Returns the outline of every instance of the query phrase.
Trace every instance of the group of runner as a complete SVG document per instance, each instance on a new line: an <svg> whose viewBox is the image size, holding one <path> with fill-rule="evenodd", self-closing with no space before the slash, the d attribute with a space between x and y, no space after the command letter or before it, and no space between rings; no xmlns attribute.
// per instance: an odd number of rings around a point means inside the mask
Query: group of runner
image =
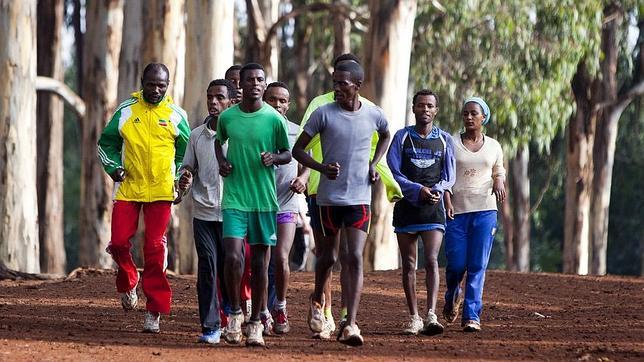
<svg viewBox="0 0 644 362"><path fill-rule="evenodd" d="M267 84L263 67L255 62L229 68L224 78L211 81L206 90L208 115L202 124L190 132L185 112L166 95L170 74L163 64L149 64L142 73L142 89L119 107L101 135L98 148L99 157L107 173L116 182L112 223L112 238L107 250L118 265L116 284L124 310L133 310L138 303L137 288L140 279L147 299L143 332L159 333L160 315L170 311L171 291L165 272L168 254L165 233L172 203L179 203L189 190L193 201L193 231L198 258L197 287L201 330L200 343L218 344L222 335L227 343L240 344L244 335L247 346L264 346L264 335L290 332L286 300L289 278L289 256L297 223L306 223L309 214L315 242L315 284L306 321L316 338L327 339L337 330L331 309L331 277L333 265L340 259L342 300L337 340L350 346L361 346L364 342L356 320L363 284L363 252L370 224L371 185L381 179L390 201L397 201L394 210L394 225L400 249L403 269L402 282L410 314L405 333L434 335L444 332L436 313L439 280L437 256L445 234L447 260L447 288L443 316L450 324L456 320L463 300L462 328L466 331L479 331L484 278L496 226L496 203L505 199L503 159L499 143L483 134L483 125L490 120L490 109L481 98L468 98L463 105L464 132L453 137L433 124L438 111L438 96L429 90L420 90L413 96L412 109L416 123L396 132L392 142L384 111L359 94L365 75L358 58L348 53L334 59L333 90L312 100L299 126L286 118L290 100L288 86L280 81ZM427 278L427 307L425 320L419 315L415 289L417 242L419 235L424 243ZM129 252L142 208L145 222L144 269L140 276ZM301 206L307 194L308 211ZM459 287L467 272L464 291Z"/></svg>

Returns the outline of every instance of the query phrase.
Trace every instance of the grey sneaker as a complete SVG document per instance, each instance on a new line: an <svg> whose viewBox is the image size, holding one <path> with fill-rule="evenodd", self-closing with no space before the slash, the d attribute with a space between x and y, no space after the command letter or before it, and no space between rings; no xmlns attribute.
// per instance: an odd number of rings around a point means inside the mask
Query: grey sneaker
<svg viewBox="0 0 644 362"><path fill-rule="evenodd" d="M144 315L144 319L143 330L144 333L159 333L160 331L159 325L160 319L160 313L156 312L146 311Z"/></svg>
<svg viewBox="0 0 644 362"><path fill-rule="evenodd" d="M343 328L339 337L338 336L338 341L342 343L347 345L356 347L358 346L362 346L364 343L363 337L361 336L361 332L357 326L354 327L350 325L348 325Z"/></svg>
<svg viewBox="0 0 644 362"><path fill-rule="evenodd" d="M444 329L443 325L441 325L438 321L437 315L434 312L430 310L425 321L422 333L429 336L435 335L443 333Z"/></svg>
<svg viewBox="0 0 644 362"><path fill-rule="evenodd" d="M121 294L121 298L120 296L122 306L125 311L130 311L135 309L138 303L137 287L140 280L140 276L141 275L137 274L137 282L134 287L134 288L127 292Z"/></svg>
<svg viewBox="0 0 644 362"><path fill-rule="evenodd" d="M246 346L251 346L262 347L266 345L263 338L263 332L264 328L261 321L251 321L246 325L247 333Z"/></svg>
<svg viewBox="0 0 644 362"><path fill-rule="evenodd" d="M237 314L229 314L228 324L225 330L225 335L224 337L227 343L236 344L240 344L242 337L242 324L244 320L244 317L242 313Z"/></svg>
<svg viewBox="0 0 644 362"><path fill-rule="evenodd" d="M403 330L405 334L413 335L417 335L423 328L423 321L421 317L417 314L410 316L410 319Z"/></svg>
<svg viewBox="0 0 644 362"><path fill-rule="evenodd" d="M336 327L334 322L331 318L330 320L325 320L324 326L322 331L318 333L315 333L313 337L314 339L329 340L335 331Z"/></svg>

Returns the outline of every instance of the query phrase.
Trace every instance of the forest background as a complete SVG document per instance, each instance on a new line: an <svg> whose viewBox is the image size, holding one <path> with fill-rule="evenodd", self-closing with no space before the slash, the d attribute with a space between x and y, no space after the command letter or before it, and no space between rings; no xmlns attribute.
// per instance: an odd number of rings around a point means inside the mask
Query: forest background
<svg viewBox="0 0 644 362"><path fill-rule="evenodd" d="M302 0L115 0L95 1L69 0L0 0L0 142L0 266L25 272L62 274L78 266L112 267L111 260L104 250L109 238L111 185L96 157L96 139L117 105L139 87L141 69L148 62L164 62L171 70L170 94L188 113L192 128L206 117L205 90L210 79L222 78L229 65L255 61L264 64L269 80L285 81L292 91L289 118L298 124L309 100L331 89L331 62L335 55L350 51L362 58L367 77L362 93L386 110L392 132L410 123L411 95L420 88L430 88L441 97L437 125L453 133L460 129L460 103L469 95L480 95L490 103L494 118L486 131L504 146L508 173L509 198L500 211L500 225L490 267L521 271L644 275L644 242L642 181L644 177L644 120L642 106L644 57L644 4L632 1L373 0L306 1ZM370 269L398 268L398 254L391 228L392 205L385 200L381 184L374 188L373 223L365 255L365 266ZM196 259L192 238L189 202L177 207L169 230L170 268L179 273L195 273Z"/></svg>

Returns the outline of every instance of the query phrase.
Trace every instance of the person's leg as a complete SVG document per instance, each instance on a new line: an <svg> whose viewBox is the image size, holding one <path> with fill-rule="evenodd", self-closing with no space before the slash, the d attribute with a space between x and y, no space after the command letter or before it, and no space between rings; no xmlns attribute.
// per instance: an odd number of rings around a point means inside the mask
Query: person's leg
<svg viewBox="0 0 644 362"><path fill-rule="evenodd" d="M231 314L237 314L241 312L241 308L240 289L244 264L244 240L247 234L248 228L248 218L247 213L237 210L231 209L223 210L223 233L222 231L225 258L224 259L224 282L231 310Z"/></svg>
<svg viewBox="0 0 644 362"><path fill-rule="evenodd" d="M496 211L485 211L474 213L472 219L472 224L468 240L466 288L463 312L463 321L471 320L480 322L480 313L482 309L482 297L485 278L485 274L489 259L496 229L497 215Z"/></svg>
<svg viewBox="0 0 644 362"><path fill-rule="evenodd" d="M459 311L458 309L461 296L460 284L465 273L467 257L467 237L470 214L459 214L454 217L454 220L447 221L445 239L445 252L447 260L446 271L446 281L447 289L445 295L445 303L443 313L446 320L450 323L454 322Z"/></svg>
<svg viewBox="0 0 644 362"><path fill-rule="evenodd" d="M343 292L346 298L347 304L347 318L346 325L356 327L356 318L362 290L363 286L363 254L367 233L361 230L350 227L346 228L347 234L347 252L342 255L341 259L342 265L342 269L341 273L346 273L347 277L346 282L346 292Z"/></svg>
<svg viewBox="0 0 644 362"><path fill-rule="evenodd" d="M418 235L414 233L397 232L396 234L401 255L402 269L402 283L410 315L414 316L418 314L416 292L416 273L417 241Z"/></svg>
<svg viewBox="0 0 644 362"><path fill-rule="evenodd" d="M279 303L285 302L287 293L290 274L289 259L290 250L292 245L296 227L295 220L290 220L294 222L277 223L278 232L277 234L278 240L275 249L276 284L276 301Z"/></svg>
<svg viewBox="0 0 644 362"><path fill-rule="evenodd" d="M435 313L437 301L440 277L439 276L438 256L443 238L443 231L439 229L429 231L425 231L420 234L424 245L426 278L427 298L427 310Z"/></svg>
<svg viewBox="0 0 644 362"><path fill-rule="evenodd" d="M339 230L336 212L334 207L319 207L319 213L322 221L322 234L319 240L316 237L316 252L317 256L315 274L315 286L311 301L324 305L325 301L323 297L325 287L327 287L327 282L330 277L332 268L338 258Z"/></svg>
<svg viewBox="0 0 644 362"><path fill-rule="evenodd" d="M240 298L243 312L247 320L250 316L249 302L251 305L251 271L252 249L248 243L248 239L246 237L243 247L244 263L240 289Z"/></svg>
<svg viewBox="0 0 644 362"><path fill-rule="evenodd" d="M259 244L251 244L251 273L253 277L251 279L251 287L252 309L250 320L252 323L253 321L260 322L260 313L261 313L264 305L266 305L265 299L268 282L268 257L270 257L270 246Z"/></svg>
<svg viewBox="0 0 644 362"><path fill-rule="evenodd" d="M163 201L148 203L144 203L143 208L145 228L144 262L145 264L142 277L143 289L147 299L146 309L151 312L156 312L166 314L170 312L170 308L172 291L166 275L167 261L167 240L165 234L171 215L171 202Z"/></svg>
<svg viewBox="0 0 644 362"><path fill-rule="evenodd" d="M217 262L217 230L213 221L206 221L193 218L193 225L194 239L198 258L197 281L197 287L199 310L200 321L203 334L211 333L219 330L220 323L218 293L217 280L218 280L217 271L218 267Z"/></svg>
<svg viewBox="0 0 644 362"><path fill-rule="evenodd" d="M139 280L139 276L130 251L132 246L130 241L136 232L141 204L140 203L124 201L115 201L113 206L111 228L111 238L107 250L111 255L118 267L116 281L116 285L118 293L125 293L131 291L136 287Z"/></svg>

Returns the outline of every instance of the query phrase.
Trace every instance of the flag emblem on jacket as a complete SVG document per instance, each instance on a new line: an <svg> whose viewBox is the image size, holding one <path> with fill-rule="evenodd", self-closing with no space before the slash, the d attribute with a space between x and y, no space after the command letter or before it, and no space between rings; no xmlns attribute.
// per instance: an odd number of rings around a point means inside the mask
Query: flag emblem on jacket
<svg viewBox="0 0 644 362"><path fill-rule="evenodd" d="M166 126L168 125L168 121L166 120L159 120L158 124L161 126L167 127Z"/></svg>

